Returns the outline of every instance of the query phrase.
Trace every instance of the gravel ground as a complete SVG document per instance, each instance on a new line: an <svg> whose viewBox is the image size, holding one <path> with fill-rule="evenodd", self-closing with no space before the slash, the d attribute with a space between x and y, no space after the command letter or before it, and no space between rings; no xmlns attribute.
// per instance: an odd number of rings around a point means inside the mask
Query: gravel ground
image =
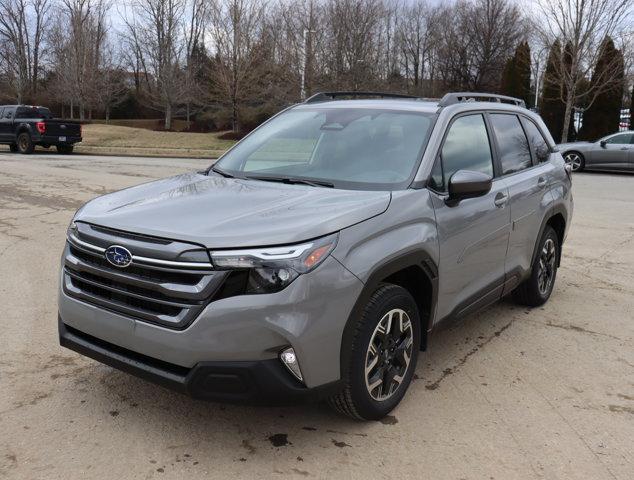
<svg viewBox="0 0 634 480"><path fill-rule="evenodd" d="M206 166L205 160L64 156L43 154L28 156L0 155L0 298L3 324L0 339L0 477L13 479L256 478L330 478L537 479L633 479L634 468L634 175L577 174L574 179L575 215L552 299L542 308L527 310L506 300L433 337L430 350L420 357L416 378L401 406L382 422L357 423L338 416L322 405L285 408L255 408L197 402L127 375L61 348L57 340L56 293L59 262L67 225L76 208L92 197L131 185Z"/></svg>

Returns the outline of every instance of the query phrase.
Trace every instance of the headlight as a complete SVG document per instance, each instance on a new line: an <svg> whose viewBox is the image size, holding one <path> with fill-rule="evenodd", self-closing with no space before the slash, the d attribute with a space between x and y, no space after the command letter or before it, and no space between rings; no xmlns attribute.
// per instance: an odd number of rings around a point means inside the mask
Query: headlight
<svg viewBox="0 0 634 480"><path fill-rule="evenodd" d="M323 262L336 246L338 233L300 244L282 247L275 247L211 252L211 257L215 270L248 270L249 274L245 293L270 293L278 291L286 287L301 274L306 273L314 269Z"/></svg>
<svg viewBox="0 0 634 480"><path fill-rule="evenodd" d="M75 222L73 218L70 223L67 230L67 237L76 236L78 229L76 222Z"/></svg>

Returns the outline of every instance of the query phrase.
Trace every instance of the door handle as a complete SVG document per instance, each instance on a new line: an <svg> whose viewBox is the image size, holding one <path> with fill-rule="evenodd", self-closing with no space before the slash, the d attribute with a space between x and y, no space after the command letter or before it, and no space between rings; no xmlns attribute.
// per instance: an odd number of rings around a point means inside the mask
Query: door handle
<svg viewBox="0 0 634 480"><path fill-rule="evenodd" d="M543 177L540 177L538 180L537 184L539 188L541 188L545 187L547 183L547 179Z"/></svg>
<svg viewBox="0 0 634 480"><path fill-rule="evenodd" d="M494 200L494 203L496 207L501 208L506 204L508 200L508 196L506 194L499 192L496 196Z"/></svg>
<svg viewBox="0 0 634 480"><path fill-rule="evenodd" d="M621 147L620 150L629 150L629 147Z"/></svg>

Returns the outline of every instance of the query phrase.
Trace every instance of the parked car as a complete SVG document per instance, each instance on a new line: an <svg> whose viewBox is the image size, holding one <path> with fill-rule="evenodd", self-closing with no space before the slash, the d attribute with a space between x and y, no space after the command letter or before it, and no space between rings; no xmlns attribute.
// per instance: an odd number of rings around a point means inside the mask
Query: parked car
<svg viewBox="0 0 634 480"><path fill-rule="evenodd" d="M0 107L0 144L9 144L11 152L27 154L33 153L36 144L48 148L54 145L59 153L72 153L75 143L81 142L82 138L81 124L71 121L54 119L49 109L44 107L21 105L6 105Z"/></svg>
<svg viewBox="0 0 634 480"><path fill-rule="evenodd" d="M573 171L594 170L634 172L634 131L630 130L609 135L600 139L595 142L577 142L561 144L557 146L567 163L570 164Z"/></svg>
<svg viewBox="0 0 634 480"><path fill-rule="evenodd" d="M62 345L112 366L198 398L224 401L273 403L325 399L337 410L356 419L380 419L402 400L414 374L419 350L425 350L432 332L513 292L518 302L531 306L543 305L551 295L573 209L570 173L540 117L524 108L521 100L486 94L448 94L438 102L385 94L348 95L321 93L280 113L239 142L206 171L181 175L102 196L87 203L76 213L69 228L60 271L59 334Z"/></svg>

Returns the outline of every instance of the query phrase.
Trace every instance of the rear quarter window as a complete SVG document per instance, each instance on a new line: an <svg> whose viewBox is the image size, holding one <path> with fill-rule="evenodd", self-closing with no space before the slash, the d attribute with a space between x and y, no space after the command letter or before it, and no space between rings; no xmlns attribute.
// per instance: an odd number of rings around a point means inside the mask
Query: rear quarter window
<svg viewBox="0 0 634 480"><path fill-rule="evenodd" d="M522 122L524 127L535 158L535 163L547 162L550 157L550 149L540 130L538 128L530 119L522 118Z"/></svg>
<svg viewBox="0 0 634 480"><path fill-rule="evenodd" d="M532 166L531 155L529 144L519 119L517 115L510 114L490 113L491 122L496 139L499 151L499 156L502 169L502 175L514 173Z"/></svg>

